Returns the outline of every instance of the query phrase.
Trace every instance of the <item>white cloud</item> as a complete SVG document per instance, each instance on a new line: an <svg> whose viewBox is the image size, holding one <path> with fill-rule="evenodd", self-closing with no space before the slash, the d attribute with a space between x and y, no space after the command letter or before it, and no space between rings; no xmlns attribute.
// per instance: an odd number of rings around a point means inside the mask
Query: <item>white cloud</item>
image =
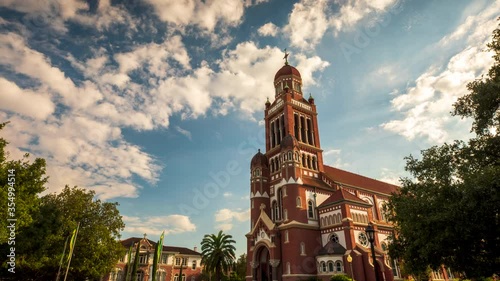
<svg viewBox="0 0 500 281"><path fill-rule="evenodd" d="M381 175L378 179L379 180L388 183L396 185L400 185L401 184L399 180L400 178L400 174L399 176L396 172L386 168L382 168Z"/></svg>
<svg viewBox="0 0 500 281"><path fill-rule="evenodd" d="M398 0L379 0L375 1L371 0L349 0L346 4L342 5L338 14L330 18L330 23L334 29L334 33L336 34L342 31L350 29L353 27L365 18L371 15L385 12L389 9L394 7Z"/></svg>
<svg viewBox="0 0 500 281"><path fill-rule="evenodd" d="M126 226L124 231L130 233L135 233L141 235L144 233L151 234L155 234L162 233L164 230L166 235L171 234L178 234L188 232L193 232L196 230L196 226L190 221L189 217L182 215L175 215L161 216L148 216L144 217L130 216L122 216L124 222Z"/></svg>
<svg viewBox="0 0 500 281"><path fill-rule="evenodd" d="M175 127L175 128L179 133L183 135L190 140L192 140L192 136L190 131L183 129L178 126Z"/></svg>
<svg viewBox="0 0 500 281"><path fill-rule="evenodd" d="M282 63L282 53L279 49L269 47L259 48L252 42L240 43L235 49L224 51L221 60L217 62L218 72L213 71L206 62L193 70L189 63L190 59L180 37L173 36L159 44L153 43L141 45L128 52L109 54L104 50L96 50L93 58L81 61L71 56L67 57L76 71L80 71L85 80L73 81L43 54L30 48L22 37L14 33L0 34L0 64L15 73L23 74L35 87L22 89L13 81L1 80L7 91L1 109L9 111L4 120L12 120L8 134L12 140L10 149L17 155L22 156L21 148L28 148L35 156L44 158L48 161L49 192L59 191L67 184L94 189L102 200L117 197L137 197L141 187L133 183L133 177L138 176L154 185L161 169L156 160L137 146L127 142L123 138L120 128L127 127L138 130L150 130L161 127L168 127L170 116L177 114L184 118L196 118L208 113L225 114L231 110L238 110L251 119L253 113L261 110L266 98L274 94L272 78ZM318 57L306 57L299 54L297 58L305 86L313 84L313 73L321 70L329 64ZM13 93L25 95L38 100L38 112L22 105L23 98L17 103L12 103ZM143 72L140 76L144 83L131 78L132 73ZM179 127L174 129L189 138L191 133ZM56 115L55 107L59 105L64 109ZM112 60L119 63L113 67Z"/></svg>
<svg viewBox="0 0 500 281"><path fill-rule="evenodd" d="M498 10L500 10L500 2L496 1L492 1L489 7L480 11L472 16L468 16L461 25L460 25L450 34L441 39L438 44L439 48L445 47L461 39L466 38L468 43L475 46L478 42L482 42L486 36L487 37L491 35L491 30L490 26L496 26L497 22ZM466 11L470 11L472 9L467 7ZM474 6L473 2L470 6ZM472 10L475 10L479 7L476 8Z"/></svg>
<svg viewBox="0 0 500 281"><path fill-rule="evenodd" d="M248 221L250 217L250 209L245 210L243 211L240 209L235 210L225 209L220 209L222 210L218 210L215 214L215 220L218 224L214 227L217 229L221 229L225 231L232 229L233 225L234 225L233 221L241 222Z"/></svg>
<svg viewBox="0 0 500 281"><path fill-rule="evenodd" d="M147 0L147 2L153 6L156 14L162 21L174 24L178 27L189 25L194 25L209 31L213 31L218 23L227 26L235 26L241 22L244 11L244 1L220 0L201 1L191 0L185 0L181 1L175 0Z"/></svg>
<svg viewBox="0 0 500 281"><path fill-rule="evenodd" d="M393 110L403 113L403 118L389 121L381 125L384 129L401 135L410 140L421 137L432 143L440 143L457 139L462 139L470 137L469 128L459 117L451 117L450 113L453 109L453 103L461 96L468 93L466 84L478 78L489 69L493 62L492 52L484 52L486 43L490 40L486 32L482 31L483 37L472 46L467 47L452 57L444 70L433 67L418 77L415 86L408 88L406 92L396 97L391 101ZM477 29L485 29L483 24L477 24L475 30L470 30L469 35L474 37L478 34ZM489 22L492 20L484 17L483 21ZM490 25L490 33L495 25ZM460 26L458 30L464 28Z"/></svg>
<svg viewBox="0 0 500 281"><path fill-rule="evenodd" d="M113 24L126 24L131 29L135 29L135 22L127 11L117 6L112 6L109 0L99 0L97 9L94 13L90 13L90 7L87 2L75 0L47 0L43 1L33 0L20 1L10 0L0 0L0 7L3 7L25 13L24 22L32 27L41 29L50 28L59 32L67 32L65 21L72 21L90 27L94 27L99 30L109 29Z"/></svg>
<svg viewBox="0 0 500 281"><path fill-rule="evenodd" d="M0 109L21 113L23 115L39 119L44 119L54 112L55 106L47 93L37 93L33 91L19 88L16 84L0 76L0 89L2 89L2 95L0 95Z"/></svg>
<svg viewBox="0 0 500 281"><path fill-rule="evenodd" d="M223 193L223 197L229 198L227 197L232 197L233 194L229 192L225 192Z"/></svg>
<svg viewBox="0 0 500 281"><path fill-rule="evenodd" d="M258 33L263 36L272 36L272 37L276 36L279 30L279 28L274 24L270 22L265 24L258 29Z"/></svg>
<svg viewBox="0 0 500 281"><path fill-rule="evenodd" d="M298 3L294 4L294 8L289 16L289 23L284 28L286 34L290 34L290 40L292 45L305 49L313 48L321 39L329 26L326 11L328 3L326 0L303 0Z"/></svg>
<svg viewBox="0 0 500 281"><path fill-rule="evenodd" d="M9 150L13 151L18 159L21 152L20 148L28 148L35 156L44 158L48 161L49 193L60 190L67 184L94 189L100 198L107 199L118 196L136 197L139 186L132 184L132 177L136 175L154 184L157 179L160 168L152 157L144 152L138 147L123 140L117 122L108 122L92 114L97 102L101 101L104 96L92 81L84 81L78 86L58 68L53 66L45 55L29 48L20 36L12 33L0 34L0 63L13 71L27 76L24 82L34 81L35 88L21 89L13 83L1 77L2 88L6 90L6 95L2 96L3 108L12 111L3 118L12 122L4 129L11 143ZM55 102L67 107L62 111L53 116ZM129 111L123 118L132 119L141 112ZM20 96L14 105L10 100L14 94ZM29 97L31 104L26 104L24 96ZM26 116L38 119L26 119ZM33 105L38 107L33 110ZM114 104L110 108L118 106Z"/></svg>
<svg viewBox="0 0 500 281"><path fill-rule="evenodd" d="M331 3L326 0L302 0L295 4L293 9L289 16L289 22L284 28L286 34L289 34L290 38L291 44L302 49L312 49L320 42L327 30L331 29L335 35L346 30L351 29L360 22L368 18L373 19L382 14L397 9L397 0L350 0L339 3L341 1L335 1L340 7L338 12L333 12L330 7Z"/></svg>
<svg viewBox="0 0 500 281"><path fill-rule="evenodd" d="M323 153L323 160L325 164L333 167L342 169L346 168L350 166L350 164L346 163L342 160L341 154L341 150L339 149L325 149Z"/></svg>

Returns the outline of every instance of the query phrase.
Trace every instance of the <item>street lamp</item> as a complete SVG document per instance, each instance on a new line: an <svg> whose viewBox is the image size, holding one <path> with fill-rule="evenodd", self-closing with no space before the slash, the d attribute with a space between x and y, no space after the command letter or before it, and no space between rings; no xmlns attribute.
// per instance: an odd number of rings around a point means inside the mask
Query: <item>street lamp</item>
<svg viewBox="0 0 500 281"><path fill-rule="evenodd" d="M377 265L375 257L374 243L375 239L375 231L371 223L366 227L365 231L371 246L371 250L373 263L374 268L375 278L376 281L380 281L376 269Z"/></svg>
<svg viewBox="0 0 500 281"><path fill-rule="evenodd" d="M351 277L353 281L354 281L353 271L352 266L352 260L353 260L351 255L349 254L347 257L347 261L350 265L351 273Z"/></svg>

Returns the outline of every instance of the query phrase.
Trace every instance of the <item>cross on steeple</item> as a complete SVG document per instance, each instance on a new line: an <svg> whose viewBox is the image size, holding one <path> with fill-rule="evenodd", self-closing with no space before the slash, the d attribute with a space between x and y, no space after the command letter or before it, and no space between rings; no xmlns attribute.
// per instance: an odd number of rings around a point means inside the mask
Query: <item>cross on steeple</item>
<svg viewBox="0 0 500 281"><path fill-rule="evenodd" d="M285 55L284 56L285 61L285 65L288 65L288 59L287 59L289 55L289 52L288 54L285 47L284 51Z"/></svg>

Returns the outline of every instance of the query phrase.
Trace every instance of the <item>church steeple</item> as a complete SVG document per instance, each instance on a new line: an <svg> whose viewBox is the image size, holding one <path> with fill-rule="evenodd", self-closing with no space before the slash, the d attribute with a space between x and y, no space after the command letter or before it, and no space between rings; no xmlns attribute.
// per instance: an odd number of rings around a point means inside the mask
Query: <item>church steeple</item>
<svg viewBox="0 0 500 281"><path fill-rule="evenodd" d="M300 72L293 66L288 63L288 54L285 48L285 65L280 68L277 72L274 79L275 93L275 100L270 104L266 104L265 114L266 134L266 155L270 161L270 170L271 174L278 172L281 165L276 164L285 161L278 156L283 147L282 143L285 141L289 142L288 134L298 144L297 149L294 153L294 157L297 155L301 170L308 170L316 174L323 170L323 166L322 151L320 147L317 119L316 105L314 104L314 100L311 95L307 100L303 97L302 88L302 80ZM297 170L296 172L297 176L304 174Z"/></svg>

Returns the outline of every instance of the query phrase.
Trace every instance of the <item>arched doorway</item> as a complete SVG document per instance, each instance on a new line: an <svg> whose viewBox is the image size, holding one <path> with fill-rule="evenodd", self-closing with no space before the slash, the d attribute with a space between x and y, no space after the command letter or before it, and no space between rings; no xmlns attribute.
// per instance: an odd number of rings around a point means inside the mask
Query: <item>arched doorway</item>
<svg viewBox="0 0 500 281"><path fill-rule="evenodd" d="M255 260L257 264L256 273L255 271L257 281L272 281L272 271L271 266L269 262L270 258L270 254L268 248L264 246L263 245L256 253Z"/></svg>

